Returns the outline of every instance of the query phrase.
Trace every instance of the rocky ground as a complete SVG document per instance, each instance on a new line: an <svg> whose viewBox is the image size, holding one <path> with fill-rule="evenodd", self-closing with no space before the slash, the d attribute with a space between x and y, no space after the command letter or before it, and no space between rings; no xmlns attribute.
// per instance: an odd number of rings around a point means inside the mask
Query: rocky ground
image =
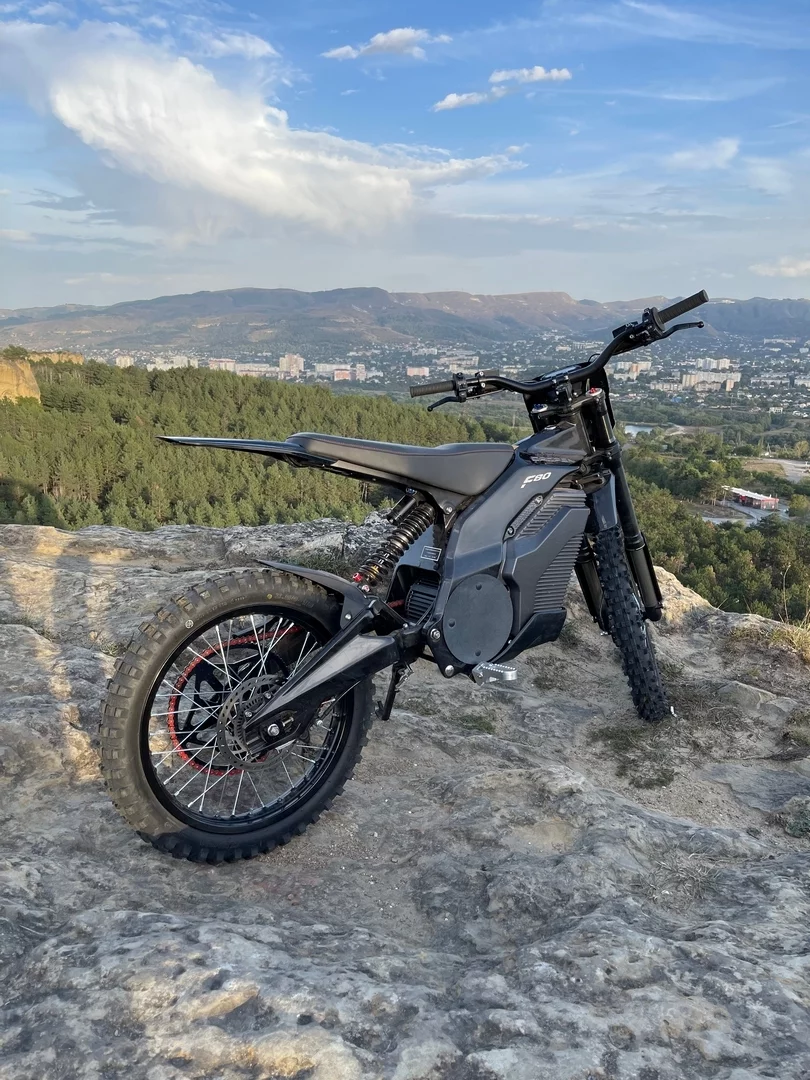
<svg viewBox="0 0 810 1080"><path fill-rule="evenodd" d="M421 662L404 688L390 723L376 725L360 769L331 813L291 846L252 862L214 868L176 862L143 844L116 816L99 779L95 734L101 696L115 656L145 613L217 568L249 565L254 558L361 546L365 531L324 522L259 530L168 528L146 535L98 527L71 534L43 528L0 526L0 787L4 820L0 867L0 1073L3 1080L281 1080L742 1080L810 1077L810 698L804 641L766 620L722 614L663 574L669 612L656 640L679 716L654 730L638 727L611 642L597 633L575 598L562 639L520 658L517 690L481 691L463 680L446 681Z"/></svg>

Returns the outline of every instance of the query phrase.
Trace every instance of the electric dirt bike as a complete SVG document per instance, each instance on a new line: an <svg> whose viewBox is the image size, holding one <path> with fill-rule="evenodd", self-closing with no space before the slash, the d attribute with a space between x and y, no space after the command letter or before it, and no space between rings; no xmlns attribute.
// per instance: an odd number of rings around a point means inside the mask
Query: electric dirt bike
<svg viewBox="0 0 810 1080"><path fill-rule="evenodd" d="M494 443L415 447L311 433L294 434L284 442L223 438L165 437L172 443L254 452L296 466L323 469L392 486L404 494L389 514L391 533L349 580L330 573L271 561L209 580L167 604L144 624L117 665L103 708L101 727L102 768L117 808L143 838L178 857L211 862L254 856L300 834L332 803L356 765L374 716L389 717L398 687L417 657L432 660L446 679L464 675L481 685L508 683L517 677L511 660L527 649L558 639L566 617L565 592L575 572L594 622L615 641L639 716L656 723L670 712L647 627L662 615L662 600L650 554L636 518L613 425L606 366L611 358L703 323L665 324L709 300L703 292L616 329L606 349L588 361L523 382L486 371L410 388L412 396L448 394L430 408L506 390L523 396L534 432L514 446ZM372 676L391 671L385 696L374 706Z"/></svg>

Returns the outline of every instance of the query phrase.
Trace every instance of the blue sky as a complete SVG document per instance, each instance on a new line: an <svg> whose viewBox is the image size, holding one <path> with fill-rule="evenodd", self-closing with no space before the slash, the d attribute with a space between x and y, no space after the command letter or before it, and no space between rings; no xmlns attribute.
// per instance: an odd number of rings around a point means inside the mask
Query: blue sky
<svg viewBox="0 0 810 1080"><path fill-rule="evenodd" d="M0 307L109 302L169 293L240 286L319 288L374 284L392 290L502 292L553 290L604 300L708 289L713 296L810 296L810 4L805 0L669 0L539 0L496 8L476 0L425 2L299 0L265 5L157 0L0 0L0 286Z"/></svg>

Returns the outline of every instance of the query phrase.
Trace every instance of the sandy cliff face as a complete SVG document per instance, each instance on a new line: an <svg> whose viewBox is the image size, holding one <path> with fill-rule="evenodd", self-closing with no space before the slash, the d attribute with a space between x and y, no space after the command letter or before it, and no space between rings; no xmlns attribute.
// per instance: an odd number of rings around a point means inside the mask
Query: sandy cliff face
<svg viewBox="0 0 810 1080"><path fill-rule="evenodd" d="M40 398L39 389L28 362L24 360L14 360L0 359L0 398L15 400L24 397Z"/></svg>
<svg viewBox="0 0 810 1080"><path fill-rule="evenodd" d="M29 358L32 362L44 360L49 360L55 362L67 362L77 364L84 364L84 357L83 353L63 351L52 351L50 352L29 352Z"/></svg>
<svg viewBox="0 0 810 1080"><path fill-rule="evenodd" d="M99 780L95 739L99 701L115 655L144 615L217 569L344 544L343 525L323 522L256 529L167 528L146 535L99 527L72 534L36 527L0 526L0 802L4 815L0 891L0 1051L7 1080L125 1076L133 1080L270 1080L755 1080L767 1076L793 1080L810 1075L810 993L806 967L810 885L808 822L810 715L807 668L765 620L721 613L662 573L669 614L655 635L679 717L651 729L637 726L611 640L598 635L576 597L563 639L521 657L517 689L485 691L419 663L389 723L374 725L363 762L332 811L290 846L253 862L215 868L175 862L141 843L115 815ZM351 527L347 546L362 547L367 533Z"/></svg>

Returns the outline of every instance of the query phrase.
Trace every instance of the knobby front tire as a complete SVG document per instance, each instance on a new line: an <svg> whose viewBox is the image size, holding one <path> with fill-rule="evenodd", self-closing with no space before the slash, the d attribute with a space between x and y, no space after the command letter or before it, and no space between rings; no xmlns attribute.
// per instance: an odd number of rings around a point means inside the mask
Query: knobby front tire
<svg viewBox="0 0 810 1080"><path fill-rule="evenodd" d="M250 759L233 736L241 708L251 705L254 697L268 697L303 662L338 632L340 608L336 600L310 581L270 570L225 573L185 592L144 623L117 664L103 704L100 731L102 772L116 808L141 838L177 858L213 863L253 857L290 841L318 819L342 790L359 760L373 719L372 682L366 679L318 715L318 720L300 740Z"/></svg>
<svg viewBox="0 0 810 1080"><path fill-rule="evenodd" d="M621 529L617 527L598 533L594 545L599 577L602 588L610 633L619 651L624 672L628 680L634 704L640 717L646 722L657 722L672 714L664 687L647 624L626 557Z"/></svg>

